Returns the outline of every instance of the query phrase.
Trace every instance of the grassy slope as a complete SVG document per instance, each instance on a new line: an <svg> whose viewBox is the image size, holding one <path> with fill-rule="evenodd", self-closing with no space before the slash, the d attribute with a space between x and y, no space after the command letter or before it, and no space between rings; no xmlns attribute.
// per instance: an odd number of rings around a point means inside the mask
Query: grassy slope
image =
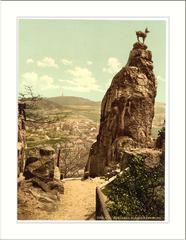
<svg viewBox="0 0 186 240"><path fill-rule="evenodd" d="M92 106L99 106L100 104L100 102L91 101L91 100L79 97L67 96L60 96L58 97L54 97L47 99L50 101L58 104L62 106L70 106L68 105L73 106L71 105L76 106L81 106L85 105Z"/></svg>

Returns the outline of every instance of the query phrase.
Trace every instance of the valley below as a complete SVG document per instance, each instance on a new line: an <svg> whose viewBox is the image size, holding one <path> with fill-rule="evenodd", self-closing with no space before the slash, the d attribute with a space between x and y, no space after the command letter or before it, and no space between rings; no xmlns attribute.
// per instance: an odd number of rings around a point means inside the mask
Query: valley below
<svg viewBox="0 0 186 240"><path fill-rule="evenodd" d="M28 110L27 125L26 124L27 155L31 155L35 148L39 148L45 146L50 146L56 150L59 148L61 149L61 170L65 177L82 177L87 160L91 145L95 142L99 130L100 110L101 103L82 98L75 97L59 96L61 97L48 98L44 98L40 100L35 108ZM152 137L157 139L158 131L162 128L165 117L165 105L162 103L155 103L155 114L152 126Z"/></svg>

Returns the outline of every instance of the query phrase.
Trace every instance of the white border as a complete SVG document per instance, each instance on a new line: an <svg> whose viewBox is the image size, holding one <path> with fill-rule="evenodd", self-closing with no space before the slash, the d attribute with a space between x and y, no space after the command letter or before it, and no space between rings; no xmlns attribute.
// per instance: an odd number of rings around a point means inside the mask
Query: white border
<svg viewBox="0 0 186 240"><path fill-rule="evenodd" d="M63 238L70 239L151 239L184 239L184 190L181 189L184 185L184 135L179 133L184 129L184 110L177 107L179 105L181 108L184 104L184 54L183 56L184 48L184 2L112 2L74 2L2 2L2 58L1 91L1 172L1 231L2 239L59 239ZM16 148L14 149L16 140L15 131L17 128L14 122L16 115L16 37L16 18L19 16L51 16L62 16L66 17L73 16L82 17L91 16L95 17L120 16L130 17L135 15L140 17L157 16L169 16L171 25L170 39L172 40L170 44L170 97L169 102L171 107L170 114L170 127L169 131L170 143L170 184L171 188L170 195L170 222L166 224L158 223L137 223L132 224L127 222L115 224L110 223L102 224L96 222L86 224L74 223L68 224L63 223L55 224L47 223L17 224L16 219L16 191L14 182L16 177L14 172L17 167L14 161L16 154ZM179 140L179 148L176 148L176 139ZM178 84L175 84L175 78L179 80Z"/></svg>
<svg viewBox="0 0 186 240"><path fill-rule="evenodd" d="M22 17L18 17L17 20L17 49L16 53L17 57L17 86L19 82L18 79L19 74L18 73L19 67L18 65L19 61L19 57L18 53L19 51L18 47L19 41L18 42L19 28L19 20L22 19L55 19L76 20L108 20L116 21L121 20L152 20L156 21L161 20L165 21L166 25L166 58L165 56L166 61L165 78L165 82L168 83L169 81L169 61L168 63L169 55L169 40L168 36L169 32L169 18L167 17L135 17L126 17L128 18L122 17L107 17L103 18L99 17L90 18L86 17L54 17ZM170 211L169 206L169 164L168 160L169 152L169 138L167 133L166 140L166 150L165 171L165 191L165 220L159 222L166 223L170 222L168 217ZM169 125L169 93L169 84L166 84L166 91L165 89L166 97L166 120L167 118L166 124L167 129ZM73 220L70 221L66 220L57 220L51 222L54 223L71 223L75 222L82 223L87 223L87 221L83 221ZM47 223L51 221L37 220L19 220L16 222L21 223L33 223L37 222L39 223L43 222ZM134 221L130 220L132 221L125 221L125 223L131 223L129 224L140 223L146 223L153 224L157 222L158 221ZM112 224L119 223L119 222L123 223L123 221L116 220L118 221L113 221ZM96 221L88 221L88 223L93 222L93 223ZM104 222L99 222L102 223L106 223ZM18 90L18 85L17 88Z"/></svg>

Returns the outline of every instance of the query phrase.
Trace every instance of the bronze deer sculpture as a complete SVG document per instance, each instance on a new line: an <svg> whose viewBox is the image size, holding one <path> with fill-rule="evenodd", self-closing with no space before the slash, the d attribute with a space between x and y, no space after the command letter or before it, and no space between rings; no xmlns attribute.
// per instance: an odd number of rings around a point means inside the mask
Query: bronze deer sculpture
<svg viewBox="0 0 186 240"><path fill-rule="evenodd" d="M147 33L151 32L147 29L149 28L147 28L146 27L145 32L139 31L136 32L136 34L138 42L140 42L139 38L141 37L143 40L143 45L144 43L144 42L147 36Z"/></svg>

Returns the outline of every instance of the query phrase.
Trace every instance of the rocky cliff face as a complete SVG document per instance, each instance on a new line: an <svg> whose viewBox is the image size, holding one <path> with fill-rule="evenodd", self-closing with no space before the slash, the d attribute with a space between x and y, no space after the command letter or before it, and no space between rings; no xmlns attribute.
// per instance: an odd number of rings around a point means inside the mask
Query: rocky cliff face
<svg viewBox="0 0 186 240"><path fill-rule="evenodd" d="M154 115L154 107L156 92L156 79L153 70L153 64L151 51L147 50L147 46L139 42L138 42L133 45L133 49L131 50L127 64L114 76L113 80L102 101L101 110L100 127L96 142L92 145L85 171L88 175L93 177L103 175L108 166L113 163L119 162L123 156L123 150L134 148L146 148L152 146L151 133L152 122Z"/></svg>
<svg viewBox="0 0 186 240"><path fill-rule="evenodd" d="M26 104L21 102L18 102L18 141L17 145L18 155L18 170L17 172L19 177L20 173L23 173L25 165L26 157L25 150L27 146L26 141L26 123L25 125L26 119L26 113L25 115Z"/></svg>
<svg viewBox="0 0 186 240"><path fill-rule="evenodd" d="M17 145L18 153L18 177L17 181L18 185L18 189L17 193L18 199L18 220L34 220L42 218L40 215L46 219L48 219L47 213L51 212L56 211L60 197L64 192L63 184L60 180L60 172L58 166L56 166L56 159L55 150L49 146L47 146L37 149L38 148L31 149L28 152L26 141L26 103L19 101L18 104L18 141ZM25 153L27 148L27 154Z"/></svg>

